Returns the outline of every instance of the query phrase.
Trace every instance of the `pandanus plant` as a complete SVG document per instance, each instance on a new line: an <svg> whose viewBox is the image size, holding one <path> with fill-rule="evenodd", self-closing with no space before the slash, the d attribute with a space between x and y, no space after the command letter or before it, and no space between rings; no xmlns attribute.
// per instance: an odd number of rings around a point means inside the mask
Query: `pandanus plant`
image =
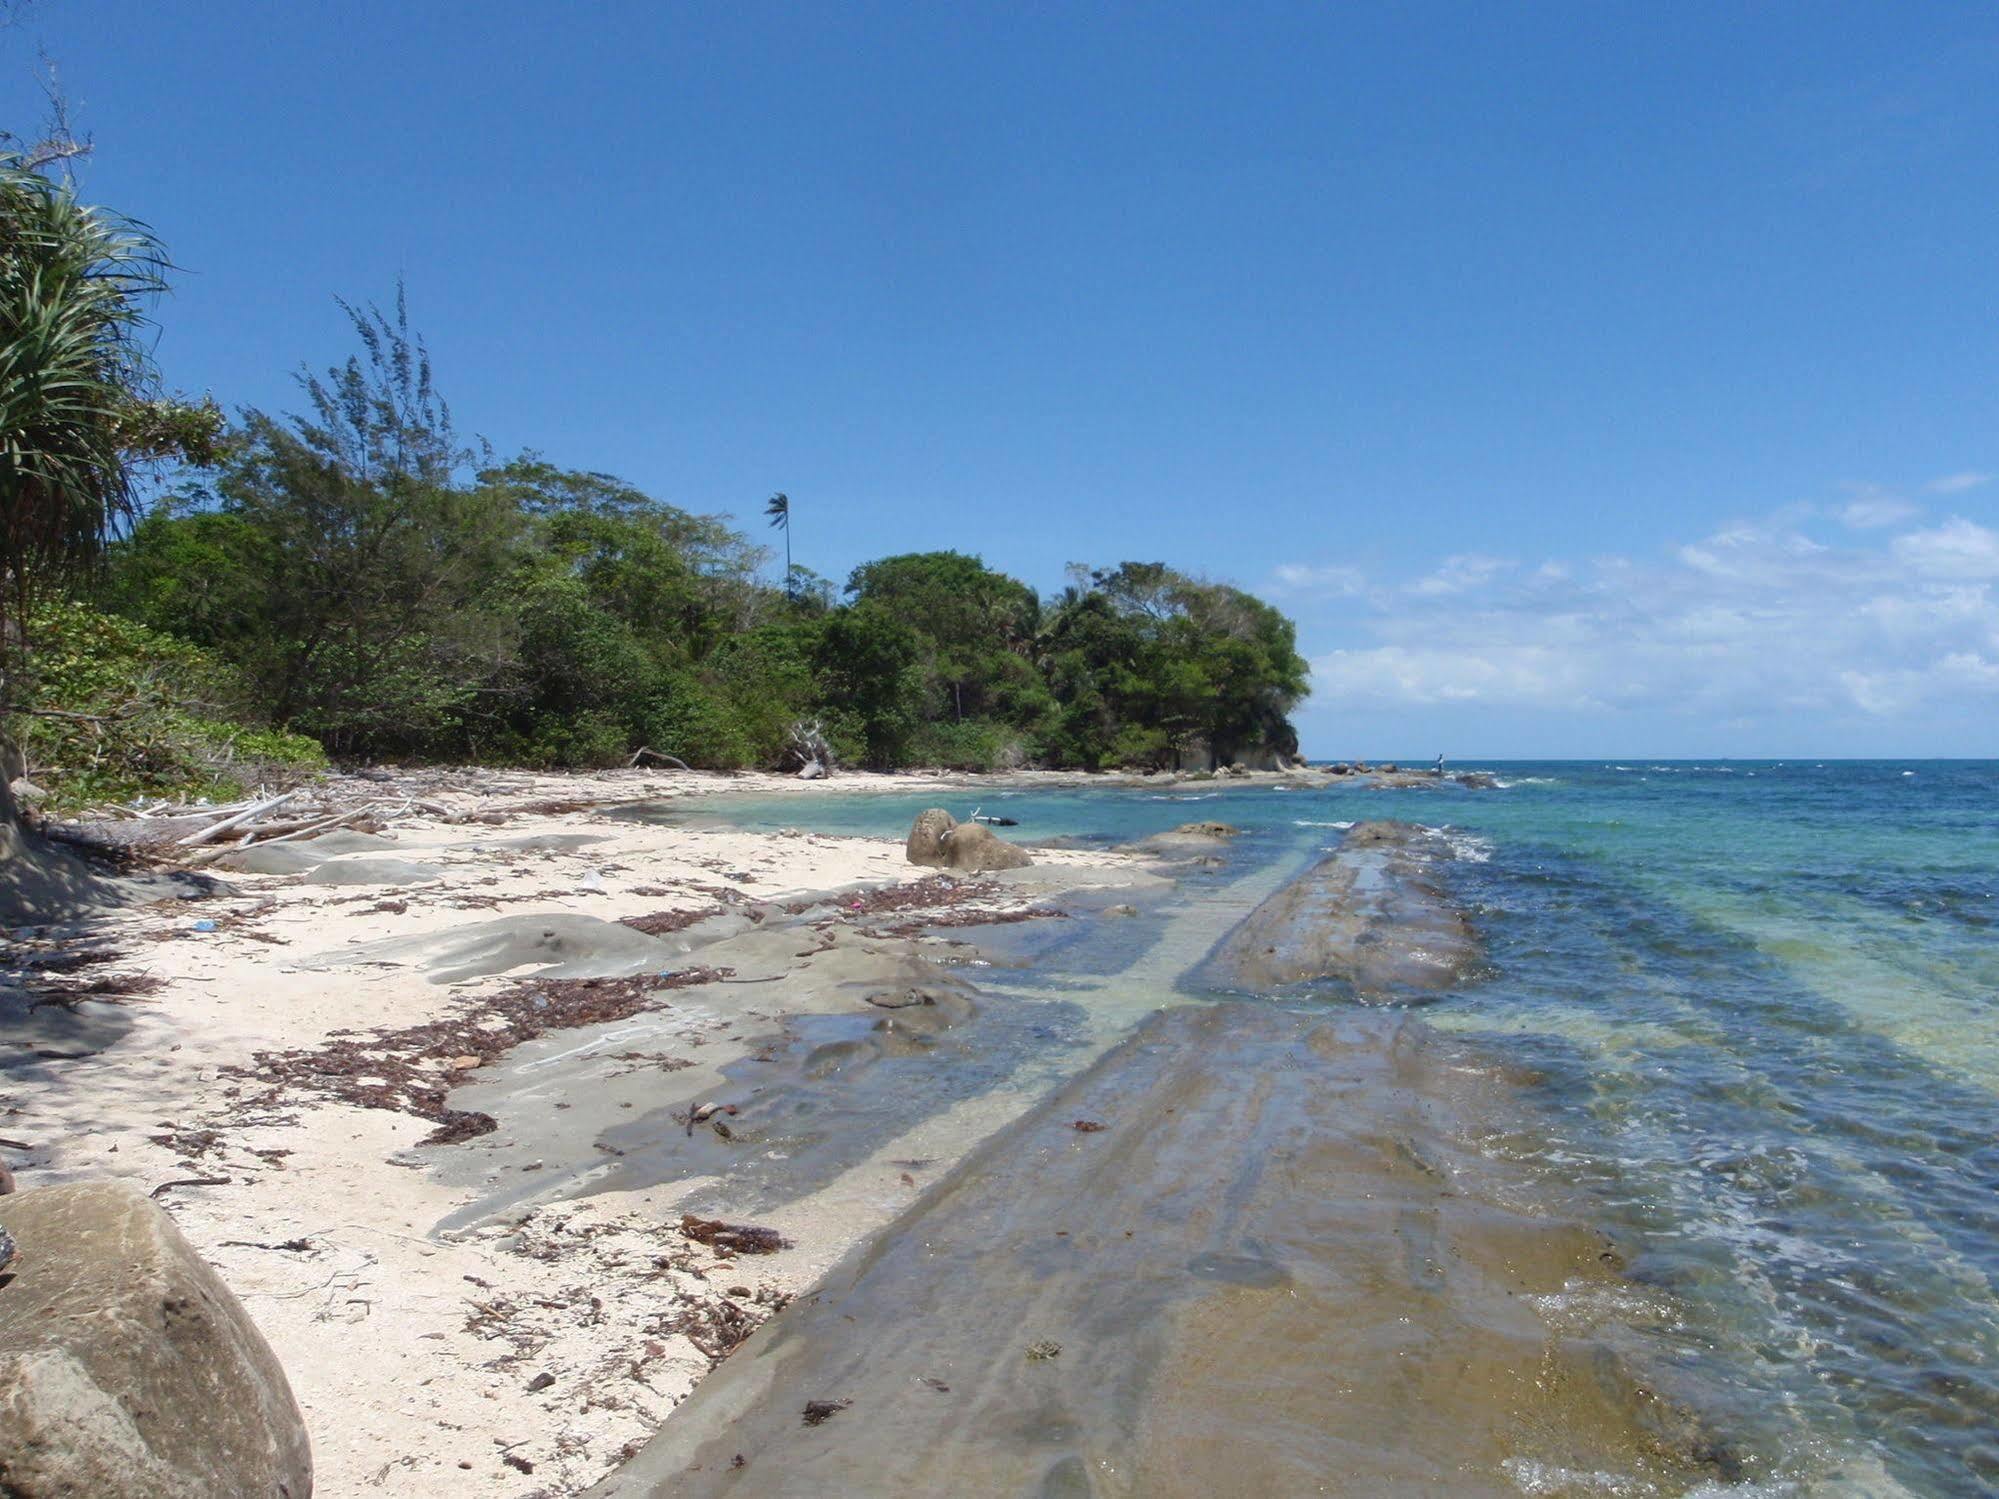
<svg viewBox="0 0 1999 1499"><path fill-rule="evenodd" d="M196 406L160 398L148 340L146 303L164 287L167 262L159 244L145 227L79 201L70 182L42 176L33 157L0 153L0 824L11 823L14 811L5 780L19 768L5 731L30 603L39 590L94 559L132 509L134 467L170 456L212 462L222 413L209 401Z"/></svg>
<svg viewBox="0 0 1999 1499"><path fill-rule="evenodd" d="M32 589L92 559L131 509L134 465L168 456L210 459L220 424L219 409L159 399L148 339L147 302L165 287L165 254L146 227L78 201L70 184L42 177L18 156L0 156L0 572L5 574L5 612L17 628Z"/></svg>

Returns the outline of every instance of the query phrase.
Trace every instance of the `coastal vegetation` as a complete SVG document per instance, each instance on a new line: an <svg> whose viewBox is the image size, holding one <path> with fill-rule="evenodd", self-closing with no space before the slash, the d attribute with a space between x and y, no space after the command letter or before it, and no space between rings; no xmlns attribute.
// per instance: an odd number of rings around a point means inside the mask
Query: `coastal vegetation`
<svg viewBox="0 0 1999 1499"><path fill-rule="evenodd" d="M7 303L0 338L0 422L5 426L6 714L27 766L58 803L145 794L222 792L273 770L341 759L443 760L571 769L624 764L641 749L711 769L795 765L803 726L840 761L869 768L1166 767L1286 759L1297 751L1288 715L1307 687L1291 621L1248 593L1149 561L1077 567L1052 598L960 551L910 552L857 566L840 587L791 561L793 500L776 493L763 512L785 538L782 584L765 581L770 553L722 516L689 511L613 477L460 438L400 289L390 310L344 303L358 347L340 364L298 375L299 409L281 414L162 399L140 328L168 270L163 251L145 230L78 202L73 188L14 159L0 170ZM133 500L150 465L179 465L142 506Z"/></svg>

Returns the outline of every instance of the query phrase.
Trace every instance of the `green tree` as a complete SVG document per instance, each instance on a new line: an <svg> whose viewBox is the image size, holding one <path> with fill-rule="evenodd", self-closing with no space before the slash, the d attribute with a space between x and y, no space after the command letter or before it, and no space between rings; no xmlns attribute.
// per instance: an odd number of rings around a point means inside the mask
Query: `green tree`
<svg viewBox="0 0 1999 1499"><path fill-rule="evenodd" d="M1195 580L1159 563L1131 563L1087 573L1050 607L1040 645L1041 662L1059 706L1058 726L1049 737L1050 754L1060 762L1094 767L1115 763L1159 765L1227 762L1238 757L1286 756L1296 751L1296 737L1287 716L1306 691L1308 666L1296 652L1293 625L1281 613L1237 588Z"/></svg>
<svg viewBox="0 0 1999 1499"><path fill-rule="evenodd" d="M814 651L814 666L823 700L828 706L828 732L842 756L875 769L893 769L906 762L903 758L921 721L924 691L920 641L915 632L881 604L865 603L837 611L824 622Z"/></svg>
<svg viewBox="0 0 1999 1499"><path fill-rule="evenodd" d="M515 514L494 494L463 482L472 454L455 438L448 409L435 389L427 350L409 330L406 297L399 286L394 317L344 303L362 351L322 375L300 373L307 410L283 420L246 410L215 487L222 514L237 518L262 539L244 563L260 570L265 609L244 661L277 721L319 736L335 753L432 747L473 703L506 647L511 629L489 584L500 572L515 529Z"/></svg>
<svg viewBox="0 0 1999 1499"><path fill-rule="evenodd" d="M927 716L955 721L991 716L1032 719L1046 701L1030 659L1040 615L1039 599L1026 584L985 567L978 557L946 551L898 555L865 564L852 572L846 590L856 603L873 605L901 619L919 638L928 700Z"/></svg>

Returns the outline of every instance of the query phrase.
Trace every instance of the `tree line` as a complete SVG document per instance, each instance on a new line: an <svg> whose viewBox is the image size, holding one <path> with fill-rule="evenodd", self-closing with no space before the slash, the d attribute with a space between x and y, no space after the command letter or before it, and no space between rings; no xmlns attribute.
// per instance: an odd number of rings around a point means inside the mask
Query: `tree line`
<svg viewBox="0 0 1999 1499"><path fill-rule="evenodd" d="M212 407L156 400L128 321L100 331L93 375L117 421L101 423L89 468L60 501L37 502L36 436L5 411L9 630L29 651L10 679L42 684L40 717L17 731L48 744L65 709L49 704L46 684L64 673L33 667L37 631L75 647L56 654L75 680L116 678L116 669L76 668L76 651L183 664L144 672L143 692L190 722L236 724L276 745L299 735L340 759L426 759L576 768L622 763L641 746L703 768L779 766L803 724L815 724L841 761L866 767L1197 766L1296 752L1288 715L1307 687L1291 621L1253 595L1148 561L1072 570L1070 585L1051 598L955 550L886 557L854 569L841 587L789 562L791 500L775 495L765 513L787 533L783 583L763 579L768 552L721 516L691 513L606 474L561 468L530 452L508 460L459 438L400 291L391 310L346 305L358 347L343 363L300 377L296 412L243 411L224 427ZM142 231L118 223L119 244L71 247L130 272L90 283L127 320L156 289L164 262ZM38 357L18 316L21 234L8 220L0 377ZM130 510L131 464L162 454L190 461L179 482L139 513ZM73 192L13 163L0 176L37 201L74 204ZM24 519L38 509L66 533L44 548ZM174 704L175 684L198 680L201 702ZM9 695L34 718L33 688ZM44 597L25 584L60 579Z"/></svg>

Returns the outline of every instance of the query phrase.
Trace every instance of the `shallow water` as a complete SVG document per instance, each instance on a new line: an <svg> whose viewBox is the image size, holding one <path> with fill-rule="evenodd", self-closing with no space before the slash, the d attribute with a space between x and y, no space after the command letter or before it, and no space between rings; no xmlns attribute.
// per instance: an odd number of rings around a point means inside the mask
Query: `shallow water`
<svg viewBox="0 0 1999 1499"><path fill-rule="evenodd" d="M1337 841L1343 823L1391 815L1449 829L1461 855L1448 876L1487 941L1487 966L1423 1013L1428 1022L1476 1036L1528 1079L1536 1124L1504 1148L1593 1190L1605 1225L1628 1250L1637 1293L1662 1292L1654 1353L1687 1369L1749 1458L1754 1492L1981 1494L1999 1484L1999 944L1999 766L1989 762L1631 763L1494 764L1501 789L1380 792L1338 784L1297 790L1230 786L983 793L982 807L1019 820L1009 836L1125 841L1201 817L1244 827L1211 887L1232 911ZM1089 923L1092 941L1016 928L1041 946L1030 967L981 976L1024 993L1093 993L1081 1010L1104 1037L1164 1002L1210 940L1198 883L1167 928L1137 922L1108 956L1099 942L1116 924ZM941 801L963 817L972 798L924 794L735 799L694 811L740 824L901 836L917 809Z"/></svg>

